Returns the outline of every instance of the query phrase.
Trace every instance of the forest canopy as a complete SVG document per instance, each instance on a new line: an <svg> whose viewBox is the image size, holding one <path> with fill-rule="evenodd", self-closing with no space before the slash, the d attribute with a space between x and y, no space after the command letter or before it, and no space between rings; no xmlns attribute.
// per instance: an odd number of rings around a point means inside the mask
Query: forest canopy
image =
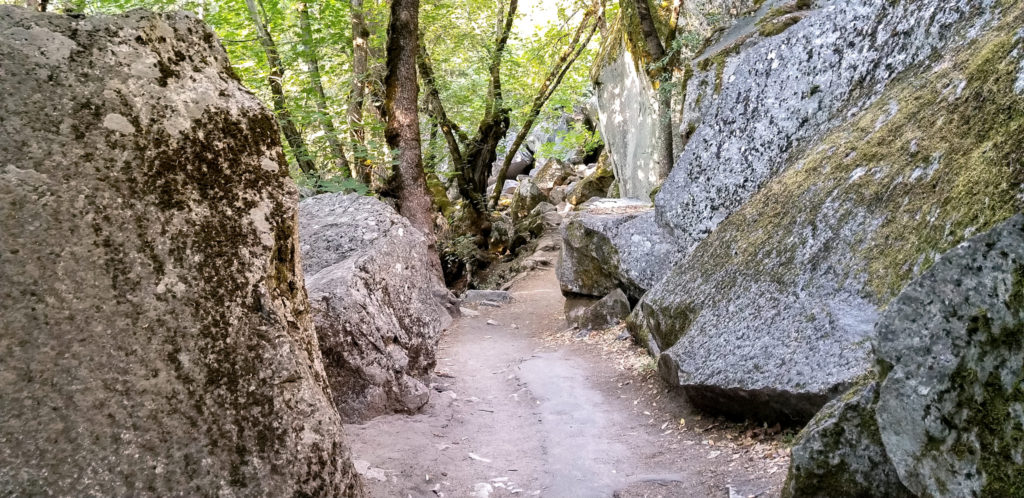
<svg viewBox="0 0 1024 498"><path fill-rule="evenodd" d="M299 0L178 0L57 0L42 7L59 13L114 14L137 8L190 11L208 23L221 38L236 73L252 91L277 112L292 173L300 185L325 190L386 190L393 157L383 138L382 108L389 5L385 0L328 0L307 2ZM449 120L471 135L488 110L489 69L495 50L495 36L511 2L503 0L441 0L421 3L419 24L421 41L433 66L434 83ZM553 64L594 2L586 0L524 0L517 5L507 43L500 55L502 99L509 112L511 133L519 129L527 118L537 94ZM586 45L542 109L539 122L570 110L589 90L588 70L599 43L600 30ZM439 133L431 133L433 116L425 107L427 91L420 82L421 123L424 163L430 177L450 161L449 150ZM508 141L503 139L496 152L500 158ZM4 0L0 3L24 3Z"/></svg>

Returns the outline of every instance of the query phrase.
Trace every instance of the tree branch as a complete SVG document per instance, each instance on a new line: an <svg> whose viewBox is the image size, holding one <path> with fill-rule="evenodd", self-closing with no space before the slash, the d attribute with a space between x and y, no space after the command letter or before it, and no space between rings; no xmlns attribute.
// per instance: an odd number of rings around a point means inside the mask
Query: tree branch
<svg viewBox="0 0 1024 498"><path fill-rule="evenodd" d="M428 112L439 125L448 147L454 165L458 171L464 163L464 157L455 134L462 134L457 125L451 121L446 112L440 97L433 70L425 44L421 41L423 37L421 33L417 63L421 79L425 87Z"/></svg>
<svg viewBox="0 0 1024 498"><path fill-rule="evenodd" d="M539 89L524 125L520 129L506 154L501 167L498 173L491 201L492 205L497 206L508 170L514 157L532 128L543 107L557 89L565 75L590 42L599 24L599 20L603 11L603 2L596 0L584 15L569 45L565 47L543 83ZM580 43L583 32L587 32L585 39Z"/></svg>

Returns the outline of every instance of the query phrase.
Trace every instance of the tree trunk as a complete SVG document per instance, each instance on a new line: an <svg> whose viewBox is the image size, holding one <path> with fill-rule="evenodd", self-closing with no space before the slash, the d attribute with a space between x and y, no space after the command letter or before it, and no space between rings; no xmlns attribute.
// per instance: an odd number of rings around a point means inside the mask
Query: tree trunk
<svg viewBox="0 0 1024 498"><path fill-rule="evenodd" d="M427 236L430 241L434 242L434 212L423 172L418 114L418 90L416 61L418 49L418 20L419 0L391 0L391 14L388 31L387 50L387 71L385 77L385 114L386 118L385 137L390 148L398 149L398 158L395 174L399 212Z"/></svg>
<svg viewBox="0 0 1024 498"><path fill-rule="evenodd" d="M670 53L666 52L666 47L672 48L675 39L677 26L683 0L679 0L674 4L667 40L663 43L656 29L655 23L649 7L648 0L633 0L647 51L651 58L646 72L657 93L658 110L657 135L655 150L656 175L659 180L665 180L671 171L674 161L674 127L672 121L672 92L671 83L673 70L678 58L678 50L672 49Z"/></svg>
<svg viewBox="0 0 1024 498"><path fill-rule="evenodd" d="M348 120L350 128L350 137L354 151L353 160L353 175L369 186L371 180L366 156L364 120L363 115L366 97L366 87L369 68L368 64L369 56L369 39L370 33L365 18L363 6L363 0L351 0L352 36L352 78L350 98L348 110Z"/></svg>
<svg viewBox="0 0 1024 498"><path fill-rule="evenodd" d="M650 63L656 63L662 60L665 56L665 48L657 31L653 16L650 10L648 0L633 0L638 18L640 29L644 39L646 49L651 59Z"/></svg>
<svg viewBox="0 0 1024 498"><path fill-rule="evenodd" d="M489 67L490 82L488 92L488 99L484 113L488 116L501 112L503 107L503 101L500 72L503 53L509 37L518 5L518 0L510 0L507 13L500 9L495 38L495 47Z"/></svg>
<svg viewBox="0 0 1024 498"><path fill-rule="evenodd" d="M426 86L428 109L434 119L438 124L447 144L454 169L460 173L456 178L460 194L469 204L474 213L473 223L482 224L486 219L486 188L492 165L495 160L497 146L506 134L509 124L508 110L503 107L483 118L474 137L470 140L447 115L437 89L432 66L425 47L421 46L418 61L421 78ZM460 148L460 141L465 145Z"/></svg>
<svg viewBox="0 0 1024 498"><path fill-rule="evenodd" d="M499 14L495 39L495 46L489 66L489 82L488 99L485 106L485 114L480 123L476 135L464 147L463 167L460 171L464 187L463 195L470 203L480 219L486 219L487 205L487 186L500 142L504 139L510 124L510 110L504 105L501 80L501 66L504 50L511 32L518 5L518 0L509 0L507 11Z"/></svg>
<svg viewBox="0 0 1024 498"><path fill-rule="evenodd" d="M588 45L600 23L603 3L597 0L585 14L568 46L561 53L545 80L540 87L526 120L507 151L501 167L497 175L491 202L491 206L496 206L499 200L508 169L516 154L532 128L540 112L545 104L557 89L565 75L582 52ZM580 43L583 32L587 32L585 39Z"/></svg>
<svg viewBox="0 0 1024 498"><path fill-rule="evenodd" d="M283 133L301 171L307 174L314 175L316 171L315 163L310 156L303 140L288 110L282 84L284 70L274 41L260 12L255 0L245 0L251 18L255 25L258 38L264 50L270 70L268 80L271 90L275 112Z"/></svg>
<svg viewBox="0 0 1024 498"><path fill-rule="evenodd" d="M309 17L309 7L307 2L300 2L298 8L301 39L303 43L303 56L306 62L309 79L313 87L318 115L318 120L325 135L335 160L336 166L343 177L350 177L350 167L343 146L340 141L328 109L326 95L322 84L318 58L313 38Z"/></svg>

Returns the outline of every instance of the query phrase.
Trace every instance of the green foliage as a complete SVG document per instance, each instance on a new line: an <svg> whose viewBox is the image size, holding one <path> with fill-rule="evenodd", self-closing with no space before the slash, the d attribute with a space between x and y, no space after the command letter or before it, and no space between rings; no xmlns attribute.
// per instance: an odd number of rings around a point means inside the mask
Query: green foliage
<svg viewBox="0 0 1024 498"><path fill-rule="evenodd" d="M318 191L333 193L337 192L354 193L361 195L369 195L369 187L361 182L353 178L346 178L332 177L334 178L320 179L317 183Z"/></svg>
<svg viewBox="0 0 1024 498"><path fill-rule="evenodd" d="M442 260L449 265L455 265L460 264L467 265L476 261L479 251L474 237L469 235L460 235L455 237L439 239L439 243Z"/></svg>
<svg viewBox="0 0 1024 498"><path fill-rule="evenodd" d="M421 4L421 18L423 41L430 52L442 101L450 118L470 135L484 113L489 78L488 66L493 50L499 2L480 0L440 0ZM536 92L549 70L551 63L567 44L589 1L585 0L558 0L531 4L522 3L502 59L503 102L511 109L512 129L524 122ZM598 41L592 41L592 46L585 51L570 70L540 116L540 121L556 119L559 108L571 108L590 86L588 70L598 45Z"/></svg>
<svg viewBox="0 0 1024 498"><path fill-rule="evenodd" d="M581 123L573 123L570 129L566 131L558 131L557 140L544 143L535 154L538 159L555 158L564 161L569 161L571 157L581 150L587 155L591 154L603 145L600 133L596 130L590 131Z"/></svg>
<svg viewBox="0 0 1024 498"><path fill-rule="evenodd" d="M293 171L292 175L297 184L300 188L309 189L317 194L342 192L347 193L355 193L361 195L371 195L369 187L356 179L344 177L338 177L318 178L298 172Z"/></svg>
<svg viewBox="0 0 1024 498"><path fill-rule="evenodd" d="M384 142L383 125L374 109L383 100L384 50L389 13L387 0L364 0L364 14L370 30L367 103L363 114L364 143L353 143L347 113L352 82L352 14L349 0L321 0L308 2L312 40L311 48L302 43L299 21L301 0L256 0L279 52L284 71L282 83L289 111L321 176L330 178L339 173L335 154L320 123L325 117L333 123L348 160L358 166L371 166L375 185L389 176L393 155ZM484 110L488 85L488 64L494 49L494 36L502 2L491 0L438 0L421 3L420 21L424 44L430 49L440 90L449 115L465 132L472 134ZM566 44L590 0L557 0L522 4L502 62L503 96L506 104L512 111L512 128L524 121L534 96L551 63ZM211 26L224 44L233 68L245 86L272 108L268 77L272 73L245 3L237 0L52 0L59 11L64 4L87 14L113 14L140 7L157 11L189 10ZM550 99L547 109L571 108L590 85L587 70L592 61L596 40L566 75L558 91ZM423 112L424 154L429 169L444 163L448 152L442 139L429 140L429 125ZM305 62L310 51L315 52L326 97L326 110L317 109L317 95ZM553 120L558 112L545 109L539 120ZM297 171L294 153L285 146L293 173ZM308 180L295 175L297 182L309 184ZM23 3L17 0L0 0L5 3ZM346 184L341 189L354 189L354 185Z"/></svg>

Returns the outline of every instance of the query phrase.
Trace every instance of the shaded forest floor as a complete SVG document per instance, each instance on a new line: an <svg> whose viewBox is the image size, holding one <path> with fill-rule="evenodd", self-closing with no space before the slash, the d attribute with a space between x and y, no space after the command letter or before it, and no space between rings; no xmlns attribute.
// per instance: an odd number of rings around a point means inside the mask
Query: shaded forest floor
<svg viewBox="0 0 1024 498"><path fill-rule="evenodd" d="M346 426L354 457L372 497L485 497L528 496L571 497L611 496L636 497L776 496L779 492L789 463L785 441L793 434L766 427L725 422L696 414L680 395L668 391L655 374L652 359L620 336L622 328L593 333L584 339L566 328L562 299L553 269L528 273L512 287L513 301L498 308L480 306L478 316L462 316L442 340L431 400L419 415L383 415L364 424Z"/></svg>

